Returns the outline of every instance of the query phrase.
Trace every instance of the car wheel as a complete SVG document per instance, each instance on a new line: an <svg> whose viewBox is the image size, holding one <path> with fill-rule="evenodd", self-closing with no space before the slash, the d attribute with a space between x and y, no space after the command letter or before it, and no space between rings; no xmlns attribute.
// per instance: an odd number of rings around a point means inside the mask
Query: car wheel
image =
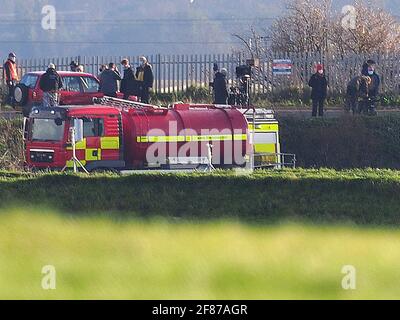
<svg viewBox="0 0 400 320"><path fill-rule="evenodd" d="M14 101L16 105L24 106L27 102L28 98L29 88L23 84L19 84L15 87L14 92Z"/></svg>

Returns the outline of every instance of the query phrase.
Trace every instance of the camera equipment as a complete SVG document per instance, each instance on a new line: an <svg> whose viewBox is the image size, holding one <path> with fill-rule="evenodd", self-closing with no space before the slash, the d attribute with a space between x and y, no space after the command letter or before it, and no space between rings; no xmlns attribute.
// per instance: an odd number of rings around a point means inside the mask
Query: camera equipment
<svg viewBox="0 0 400 320"><path fill-rule="evenodd" d="M249 105L249 99L248 101L249 96L248 95L245 91L244 88L236 87L231 87L229 90L228 104L230 105L241 106L245 106Z"/></svg>
<svg viewBox="0 0 400 320"><path fill-rule="evenodd" d="M249 106L250 104L250 88L252 72L252 67L257 66L259 62L254 59L249 59L251 60L247 60L245 65L241 65L236 68L237 86L230 88L230 92L228 100L230 105L234 105Z"/></svg>
<svg viewBox="0 0 400 320"><path fill-rule="evenodd" d="M214 63L213 66L213 71L215 72L219 71L219 67L217 63Z"/></svg>
<svg viewBox="0 0 400 320"><path fill-rule="evenodd" d="M74 119L73 121L73 125L69 129L70 138L72 150L72 157L69 161L73 163L73 167L74 173L78 173L78 169L80 166L85 173L89 173L82 163L77 157L76 152L76 143L81 141L84 139L84 135L83 130L84 123L83 119ZM62 170L63 173L67 168L68 166L68 162Z"/></svg>
<svg viewBox="0 0 400 320"><path fill-rule="evenodd" d="M249 65L243 65L236 67L236 74L237 78L241 78L247 75L247 76L251 76L251 66Z"/></svg>

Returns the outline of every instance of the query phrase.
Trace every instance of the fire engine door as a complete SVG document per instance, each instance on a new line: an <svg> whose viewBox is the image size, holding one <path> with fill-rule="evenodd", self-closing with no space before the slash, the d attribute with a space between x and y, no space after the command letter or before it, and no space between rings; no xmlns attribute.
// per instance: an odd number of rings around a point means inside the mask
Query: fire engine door
<svg viewBox="0 0 400 320"><path fill-rule="evenodd" d="M93 118L89 117L84 119L84 137L86 141L85 155L85 162L88 163L88 162L101 160L101 138L104 134L104 118Z"/></svg>

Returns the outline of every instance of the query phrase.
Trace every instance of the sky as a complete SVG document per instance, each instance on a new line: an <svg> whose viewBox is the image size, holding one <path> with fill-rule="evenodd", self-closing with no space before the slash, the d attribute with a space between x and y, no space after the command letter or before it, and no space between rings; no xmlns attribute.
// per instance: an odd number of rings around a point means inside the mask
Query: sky
<svg viewBox="0 0 400 320"><path fill-rule="evenodd" d="M267 28L275 18L281 16L286 8L283 0L149 0L145 1L131 0L110 1L106 0L0 0L0 57L5 55L14 50L20 58L35 58L92 55L113 56L163 54L230 53L238 44L238 40L232 35L246 33L252 25L261 30ZM400 0L389 1L381 0L366 0L384 6L394 14L400 14ZM333 0L336 9L353 2L345 0Z"/></svg>

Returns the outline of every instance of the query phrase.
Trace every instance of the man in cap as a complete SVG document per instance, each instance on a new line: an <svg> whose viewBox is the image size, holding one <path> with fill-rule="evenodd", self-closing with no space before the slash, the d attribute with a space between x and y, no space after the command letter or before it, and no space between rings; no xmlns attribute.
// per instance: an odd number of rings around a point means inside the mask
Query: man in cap
<svg viewBox="0 0 400 320"><path fill-rule="evenodd" d="M154 78L152 67L148 62L146 58L142 56L139 60L140 60L140 65L137 69L136 73L136 77L139 93L141 100L142 103L149 103L150 97L150 90L153 86Z"/></svg>
<svg viewBox="0 0 400 320"><path fill-rule="evenodd" d="M316 73L313 74L309 81L309 85L312 89L311 96L313 108L312 114L313 118L317 116L317 112L320 117L323 117L324 111L324 103L327 96L327 90L328 84L327 80L325 76L324 67L322 64L317 64L316 69Z"/></svg>
<svg viewBox="0 0 400 320"><path fill-rule="evenodd" d="M14 99L13 97L14 93L14 89L17 82L19 80L17 70L16 57L15 53L10 53L7 60L4 64L3 68L4 78L6 82L6 84L8 88L8 94L6 103L10 105L13 105Z"/></svg>
<svg viewBox="0 0 400 320"><path fill-rule="evenodd" d="M63 87L63 83L61 78L57 72L54 64L50 63L47 70L45 74L43 74L40 80L39 84L40 88L43 92L43 107L57 107L59 100L59 90Z"/></svg>
<svg viewBox="0 0 400 320"><path fill-rule="evenodd" d="M78 67L79 67L78 63L73 60L72 62L71 60L70 67L70 71L75 72L76 72Z"/></svg>

